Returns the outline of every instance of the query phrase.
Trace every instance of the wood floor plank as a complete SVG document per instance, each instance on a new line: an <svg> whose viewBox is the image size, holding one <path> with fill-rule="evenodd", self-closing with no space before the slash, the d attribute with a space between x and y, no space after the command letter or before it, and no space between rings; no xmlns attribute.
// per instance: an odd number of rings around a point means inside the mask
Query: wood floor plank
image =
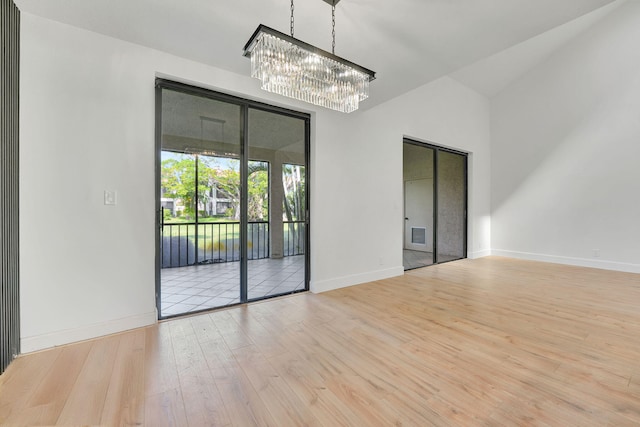
<svg viewBox="0 0 640 427"><path fill-rule="evenodd" d="M229 348L231 349L235 349L247 346L250 346L254 344L250 337L246 334L229 313L229 310L223 310L211 314L210 317L213 321L217 329Z"/></svg>
<svg viewBox="0 0 640 427"><path fill-rule="evenodd" d="M60 354L55 360L54 364L48 369L47 373L25 406L20 412L20 420L29 425L51 425L55 424L73 387L84 364L92 346L92 342L82 342L73 348L67 347L61 349Z"/></svg>
<svg viewBox="0 0 640 427"><path fill-rule="evenodd" d="M144 375L145 383L144 389L146 395L154 396L167 392L174 392L179 382L178 377L177 368L173 345L171 338L170 322L162 322L153 327L145 328L146 335L145 342L145 356L144 367L145 371Z"/></svg>
<svg viewBox="0 0 640 427"><path fill-rule="evenodd" d="M233 325L234 317L227 312L217 312L207 316L196 316L190 318L194 331L211 375L214 380L232 424L240 426L249 425L262 425L275 426L279 424L267 409L237 361L222 334L228 335L231 330L237 330L238 324ZM247 337L243 332L241 341L231 340L233 348L240 342L244 345L248 343ZM220 331L216 325L216 322L221 325Z"/></svg>
<svg viewBox="0 0 640 427"><path fill-rule="evenodd" d="M231 424L225 406L198 341L197 335L188 317L172 322L170 326L174 352L178 374L178 379L188 424L192 426L211 425L227 426Z"/></svg>
<svg viewBox="0 0 640 427"><path fill-rule="evenodd" d="M103 410L113 370L120 341L120 336L116 335L93 341L91 348L80 373L69 396L57 421L58 424L64 425L85 424L96 425L100 424Z"/></svg>
<svg viewBox="0 0 640 427"><path fill-rule="evenodd" d="M359 423L359 417L352 411L347 403L340 399L325 386L325 379L311 366L305 362L306 358L290 353L286 353L271 357L269 361L276 371L309 410L322 426L351 426Z"/></svg>
<svg viewBox="0 0 640 427"><path fill-rule="evenodd" d="M236 359L264 405L275 420L282 426L296 426L305 425L309 426L320 425L304 403L300 398L277 373L273 367L255 347L252 345L247 347L232 350Z"/></svg>
<svg viewBox="0 0 640 427"><path fill-rule="evenodd" d="M187 419L181 391L178 387L174 389L166 390L159 393L145 396L145 412L144 417L145 421L145 425L157 427L180 427L189 425Z"/></svg>
<svg viewBox="0 0 640 427"><path fill-rule="evenodd" d="M0 377L0 425L7 423L10 418L14 422L18 422L25 407L61 353L61 349L53 349L51 350L35 353L28 357L22 356L18 357Z"/></svg>
<svg viewBox="0 0 640 427"><path fill-rule="evenodd" d="M238 310L228 311L229 315L248 338L259 350L265 357L281 354L287 351L279 336L274 334L260 322L259 318L253 315L248 307L244 307L244 309Z"/></svg>
<svg viewBox="0 0 640 427"><path fill-rule="evenodd" d="M446 426L640 426L640 275L495 257L464 260L407 272L404 276L373 282L316 295L305 293L166 321L150 327L19 357L0 378L0 425L25 425L272 426L307 425L330 426L394 425Z"/></svg>
<svg viewBox="0 0 640 427"><path fill-rule="evenodd" d="M208 366L216 384L233 425L238 426L260 425L265 426L278 426L279 422L273 417L266 407L240 365L217 330L211 330L209 334L199 336L200 346L207 361ZM202 316L196 321L203 327L202 321L212 322L210 318Z"/></svg>
<svg viewBox="0 0 640 427"><path fill-rule="evenodd" d="M145 397L144 380L145 370L144 366L146 334L145 328L121 334L113 372L109 386L102 414L101 425L143 425L145 412L144 407Z"/></svg>

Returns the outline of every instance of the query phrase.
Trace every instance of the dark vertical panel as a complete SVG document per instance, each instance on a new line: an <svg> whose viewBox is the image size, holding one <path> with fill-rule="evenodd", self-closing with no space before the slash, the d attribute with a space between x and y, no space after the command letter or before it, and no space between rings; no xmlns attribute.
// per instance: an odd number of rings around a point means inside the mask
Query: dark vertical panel
<svg viewBox="0 0 640 427"><path fill-rule="evenodd" d="M434 189L433 198L434 198L433 209L433 263L436 264L440 263L439 254L440 254L439 247L439 240L438 242L439 235L438 231L440 227L439 222L439 214L438 216L440 198L439 191L439 161L440 151L436 148L434 151L433 163L434 179Z"/></svg>
<svg viewBox="0 0 640 427"><path fill-rule="evenodd" d="M248 296L248 273L247 242L248 220L248 214L247 210L248 202L248 143L249 118L246 104L242 109L242 117L241 124L242 130L241 134L240 175L241 188L240 195L240 235L239 233L240 242L240 302L243 303L247 302Z"/></svg>
<svg viewBox="0 0 640 427"><path fill-rule="evenodd" d="M310 205L310 188L311 164L310 147L311 125L310 117L305 118L305 184L306 186L305 199L306 210L305 221L305 285L304 289L308 292L310 281L310 255L311 251L310 238L310 226L311 222L310 213L311 212Z"/></svg>
<svg viewBox="0 0 640 427"><path fill-rule="evenodd" d="M164 249L162 245L161 234L164 227L164 223L163 212L161 206L161 176L162 178L161 165L162 135L162 88L156 82L155 97L155 172L156 181L155 183L156 205L155 203L156 219L155 248L156 248L155 271L155 291L157 314L160 319L161 313L161 298L162 294L161 285L161 274L160 274ZM169 241L169 254L172 253L171 241Z"/></svg>
<svg viewBox="0 0 640 427"><path fill-rule="evenodd" d="M266 193L269 201L268 215L270 239L273 251L269 256L271 260L270 265L275 265L289 256L304 256L304 245L306 213L306 195L307 183L301 179L306 178L306 128L307 118L294 116L266 109L250 107L248 113L246 161L266 161L273 170ZM305 279L305 271L301 269L294 274L288 274L279 278L271 276L265 284L270 283L271 290L264 289L264 285L258 285L265 280L264 263L258 260L247 258L247 297L250 301L271 296L295 292ZM248 221L258 220L249 213L249 198L250 188L247 174L243 183L247 195L246 210L249 216ZM287 186L285 169L292 173L288 178L290 185L294 180L293 170L300 174L299 179L295 179L295 186ZM249 235L246 243L256 247L255 237ZM285 252L285 233L288 240ZM297 257L300 262L307 258ZM287 189L291 192L287 199ZM279 132L274 135L276 128Z"/></svg>
<svg viewBox="0 0 640 427"><path fill-rule="evenodd" d="M0 374L20 351L19 312L19 241L18 232L19 226L18 205L19 175L19 59L20 13L12 0L0 2Z"/></svg>

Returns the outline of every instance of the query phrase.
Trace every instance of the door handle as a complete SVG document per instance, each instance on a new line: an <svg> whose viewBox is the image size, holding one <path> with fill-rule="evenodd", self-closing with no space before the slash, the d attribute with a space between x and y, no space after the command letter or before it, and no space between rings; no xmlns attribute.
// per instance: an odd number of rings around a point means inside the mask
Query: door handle
<svg viewBox="0 0 640 427"><path fill-rule="evenodd" d="M410 219L406 217L403 219L408 220Z"/></svg>

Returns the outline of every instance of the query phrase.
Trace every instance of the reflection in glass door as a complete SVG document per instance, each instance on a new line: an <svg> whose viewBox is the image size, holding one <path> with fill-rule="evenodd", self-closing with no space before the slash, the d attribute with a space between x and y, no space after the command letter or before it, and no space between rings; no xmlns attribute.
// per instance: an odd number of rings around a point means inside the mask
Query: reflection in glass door
<svg viewBox="0 0 640 427"><path fill-rule="evenodd" d="M159 89L159 149L160 153L159 180L160 205L159 256L157 295L159 316L165 317L198 311L240 302L240 214L242 210L240 191L240 169L243 119L241 106L166 87Z"/></svg>
<svg viewBox="0 0 640 427"><path fill-rule="evenodd" d="M262 185L252 187L251 183L255 172L249 167L248 235L247 248L250 254L258 241L267 243L269 249L263 257L248 257L247 270L249 300L284 294L305 289L306 265L306 139L306 121L300 118L255 108L249 108L248 154L250 159L271 165L272 173L265 179L261 180ZM268 232L259 240L261 235L255 233L255 224L261 214L263 219L268 218ZM269 200L267 210L260 200ZM254 209L261 204L262 210ZM275 133L268 129L279 129Z"/></svg>
<svg viewBox="0 0 640 427"><path fill-rule="evenodd" d="M467 155L450 150L405 139L403 146L404 215L404 228L403 265L406 270L459 259L466 257L466 245Z"/></svg>
<svg viewBox="0 0 640 427"><path fill-rule="evenodd" d="M159 79L157 89L158 204L157 265L157 305L160 318L195 312L308 289L307 249L308 239L306 172L309 135L309 116L262 105L256 106L251 102Z"/></svg>
<svg viewBox="0 0 640 427"><path fill-rule="evenodd" d="M440 150L437 155L437 237L437 247L436 258L437 262L444 262L464 258L466 253L466 156L459 154Z"/></svg>
<svg viewBox="0 0 640 427"><path fill-rule="evenodd" d="M404 234L403 263L406 269L423 267L434 263L434 214L434 149L405 143L403 156L404 194Z"/></svg>

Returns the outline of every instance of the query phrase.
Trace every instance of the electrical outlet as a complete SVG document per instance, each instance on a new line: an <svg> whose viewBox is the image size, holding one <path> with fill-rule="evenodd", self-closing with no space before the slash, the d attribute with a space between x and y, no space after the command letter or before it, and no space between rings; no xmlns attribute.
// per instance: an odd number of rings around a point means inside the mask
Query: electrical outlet
<svg viewBox="0 0 640 427"><path fill-rule="evenodd" d="M593 257L595 258L599 258L600 256L600 250L598 249L593 249L592 254L593 252Z"/></svg>
<svg viewBox="0 0 640 427"><path fill-rule="evenodd" d="M117 192L114 190L105 190L104 193L104 205L116 205L117 203Z"/></svg>

